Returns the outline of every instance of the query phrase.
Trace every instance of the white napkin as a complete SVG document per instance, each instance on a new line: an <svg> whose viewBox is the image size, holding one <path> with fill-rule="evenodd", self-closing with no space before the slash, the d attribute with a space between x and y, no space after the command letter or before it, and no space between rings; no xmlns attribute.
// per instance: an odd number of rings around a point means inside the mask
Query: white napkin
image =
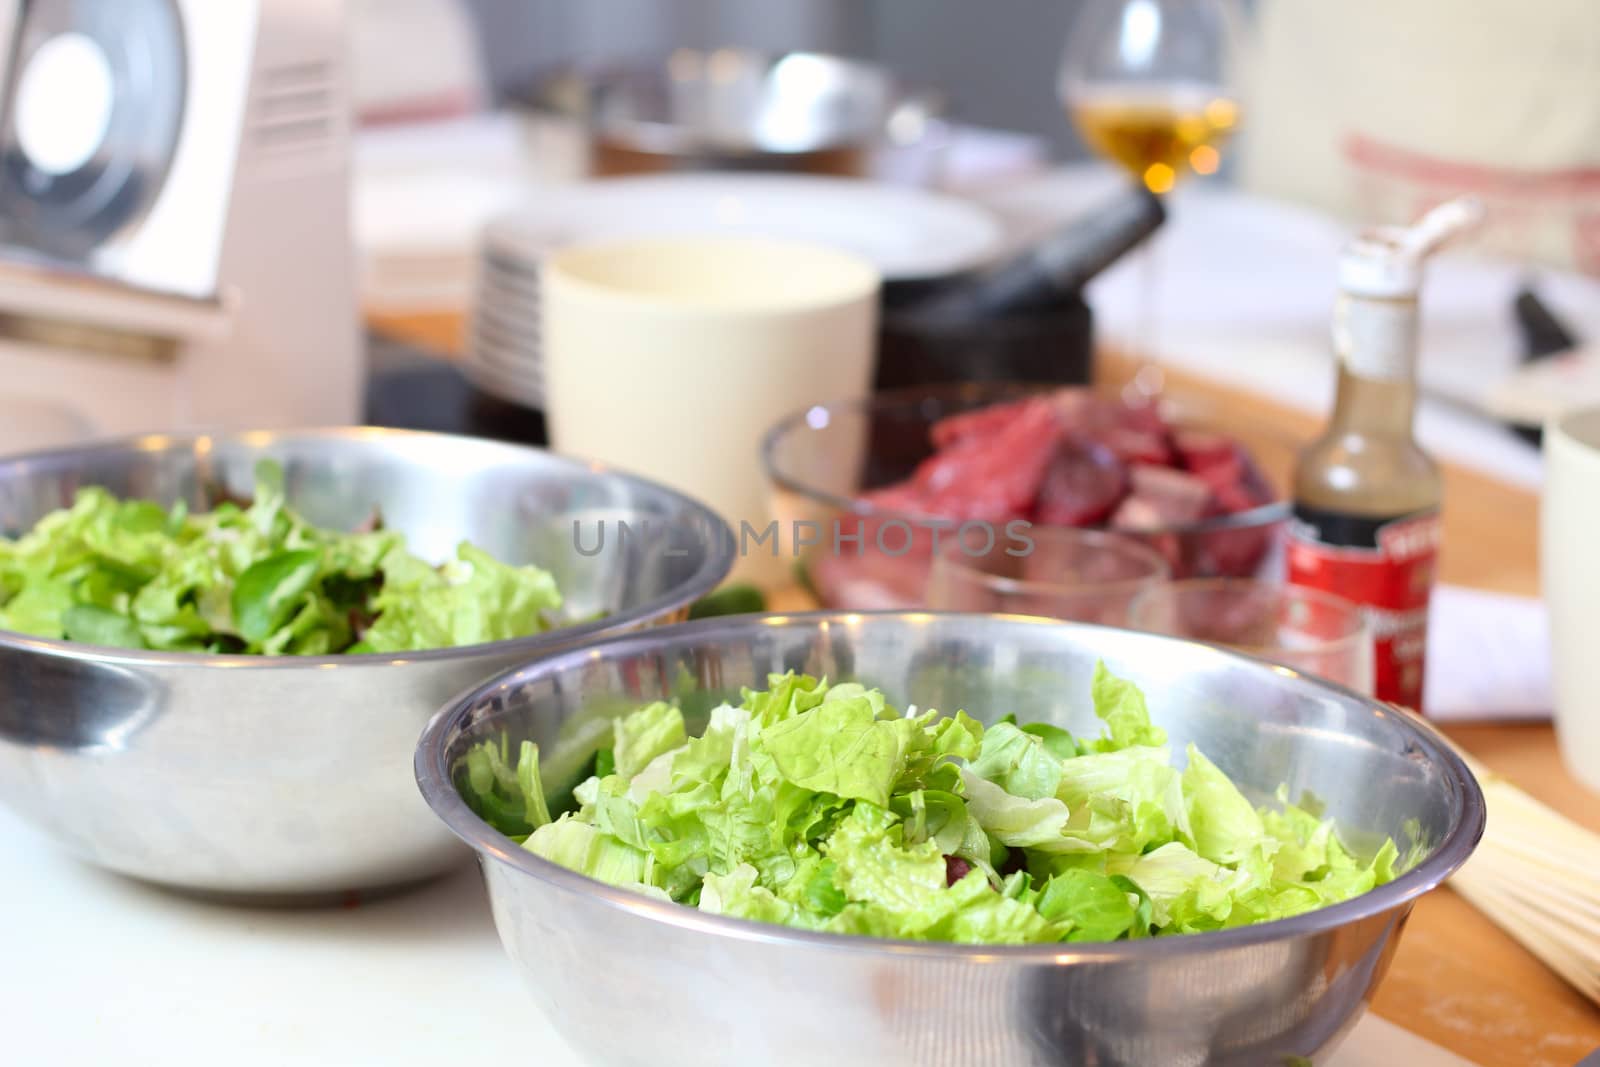
<svg viewBox="0 0 1600 1067"><path fill-rule="evenodd" d="M1485 397L1485 408L1498 417L1530 425L1541 425L1551 418L1569 411L1600 404L1600 345L1591 344L1526 366L1491 389Z"/></svg>
<svg viewBox="0 0 1600 1067"><path fill-rule="evenodd" d="M1539 599L1495 593L1442 584L1434 589L1430 612L1424 704L1428 717L1439 721L1549 719L1552 706L1549 624L1546 609Z"/></svg>

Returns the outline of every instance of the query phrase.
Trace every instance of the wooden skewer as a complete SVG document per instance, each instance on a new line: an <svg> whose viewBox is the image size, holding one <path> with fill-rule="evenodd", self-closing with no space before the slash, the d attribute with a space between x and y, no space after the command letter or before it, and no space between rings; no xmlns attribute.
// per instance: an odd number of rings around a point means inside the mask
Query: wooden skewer
<svg viewBox="0 0 1600 1067"><path fill-rule="evenodd" d="M1492 921L1591 1001L1600 1004L1600 836L1547 807L1506 779L1491 771L1440 733L1439 737L1463 759L1483 789L1487 813L1486 829L1476 852L1450 880L1450 885Z"/></svg>

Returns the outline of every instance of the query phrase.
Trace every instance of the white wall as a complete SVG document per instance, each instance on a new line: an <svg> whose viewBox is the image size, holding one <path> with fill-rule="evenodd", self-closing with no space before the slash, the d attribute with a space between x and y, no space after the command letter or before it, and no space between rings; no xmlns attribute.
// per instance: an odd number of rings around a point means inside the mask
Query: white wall
<svg viewBox="0 0 1600 1067"><path fill-rule="evenodd" d="M1028 131L1048 138L1062 157L1079 157L1085 153L1055 95L1056 70L1069 25L1078 8L1080 0L876 0L867 5L875 10L875 54L904 77L940 86L952 95L961 116L976 123Z"/></svg>

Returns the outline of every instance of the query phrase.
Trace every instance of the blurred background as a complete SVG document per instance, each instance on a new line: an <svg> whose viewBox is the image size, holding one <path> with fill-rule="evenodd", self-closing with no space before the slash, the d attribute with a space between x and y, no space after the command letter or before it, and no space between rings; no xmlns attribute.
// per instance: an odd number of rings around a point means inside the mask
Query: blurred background
<svg viewBox="0 0 1600 1067"><path fill-rule="evenodd" d="M1572 384L1517 381L1533 353L1565 352L1600 330L1600 27L1590 0L1482 0L1466 21L1449 0L1346 0L1335 8L1283 0L561 0L130 0L0 5L0 32L10 44L0 179L0 321L6 377L67 412L11 415L71 435L195 422L266 425L370 419L452 428L472 425L540 442L542 403L536 280L542 254L574 239L679 226L829 240L871 258L887 279L877 386L1024 376L1083 382L1097 345L1200 371L1317 412L1331 399L1327 329L1337 250L1355 225L1408 222L1441 201L1469 192L1488 203L1489 225L1438 270L1447 277L1425 297L1424 423L1463 423L1450 449L1485 453L1472 427L1537 420ZM1032 254L1036 270L1010 295L972 294L966 326L934 336L895 317L915 299ZM456 402L394 408L382 371L398 351L448 361ZM1536 453L1492 432L1498 473L1536 479ZM751 185L756 170L835 179L834 184ZM1141 215L1132 198L1141 189L1161 202ZM1600 395L1592 362L1580 393Z"/></svg>
<svg viewBox="0 0 1600 1067"><path fill-rule="evenodd" d="M1052 94L1039 89L1052 84L1062 41L1079 5L1076 0L1003 0L999 3L975 4L958 0L648 0L588 0L580 5L554 0L469 0L470 12L480 32L491 83L499 93L514 91L548 64L573 58L627 57L667 52L679 47L712 48L726 45L776 51L804 50L828 52L877 60L911 81L944 87L969 120L1038 134L1063 158L1081 157L1088 152L1066 124Z"/></svg>

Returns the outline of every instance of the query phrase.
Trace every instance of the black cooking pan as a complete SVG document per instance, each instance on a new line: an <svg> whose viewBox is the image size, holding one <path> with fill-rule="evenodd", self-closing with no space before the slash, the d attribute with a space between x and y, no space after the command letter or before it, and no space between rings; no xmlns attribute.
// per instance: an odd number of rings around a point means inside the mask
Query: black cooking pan
<svg viewBox="0 0 1600 1067"><path fill-rule="evenodd" d="M973 381L1021 381L1068 384L1086 384L1092 370L1093 315L1082 294L1089 281L1156 230L1166 218L1160 201L1142 188L1131 188L1004 262L976 273L934 282L903 283L885 288L875 385L878 390Z"/></svg>

